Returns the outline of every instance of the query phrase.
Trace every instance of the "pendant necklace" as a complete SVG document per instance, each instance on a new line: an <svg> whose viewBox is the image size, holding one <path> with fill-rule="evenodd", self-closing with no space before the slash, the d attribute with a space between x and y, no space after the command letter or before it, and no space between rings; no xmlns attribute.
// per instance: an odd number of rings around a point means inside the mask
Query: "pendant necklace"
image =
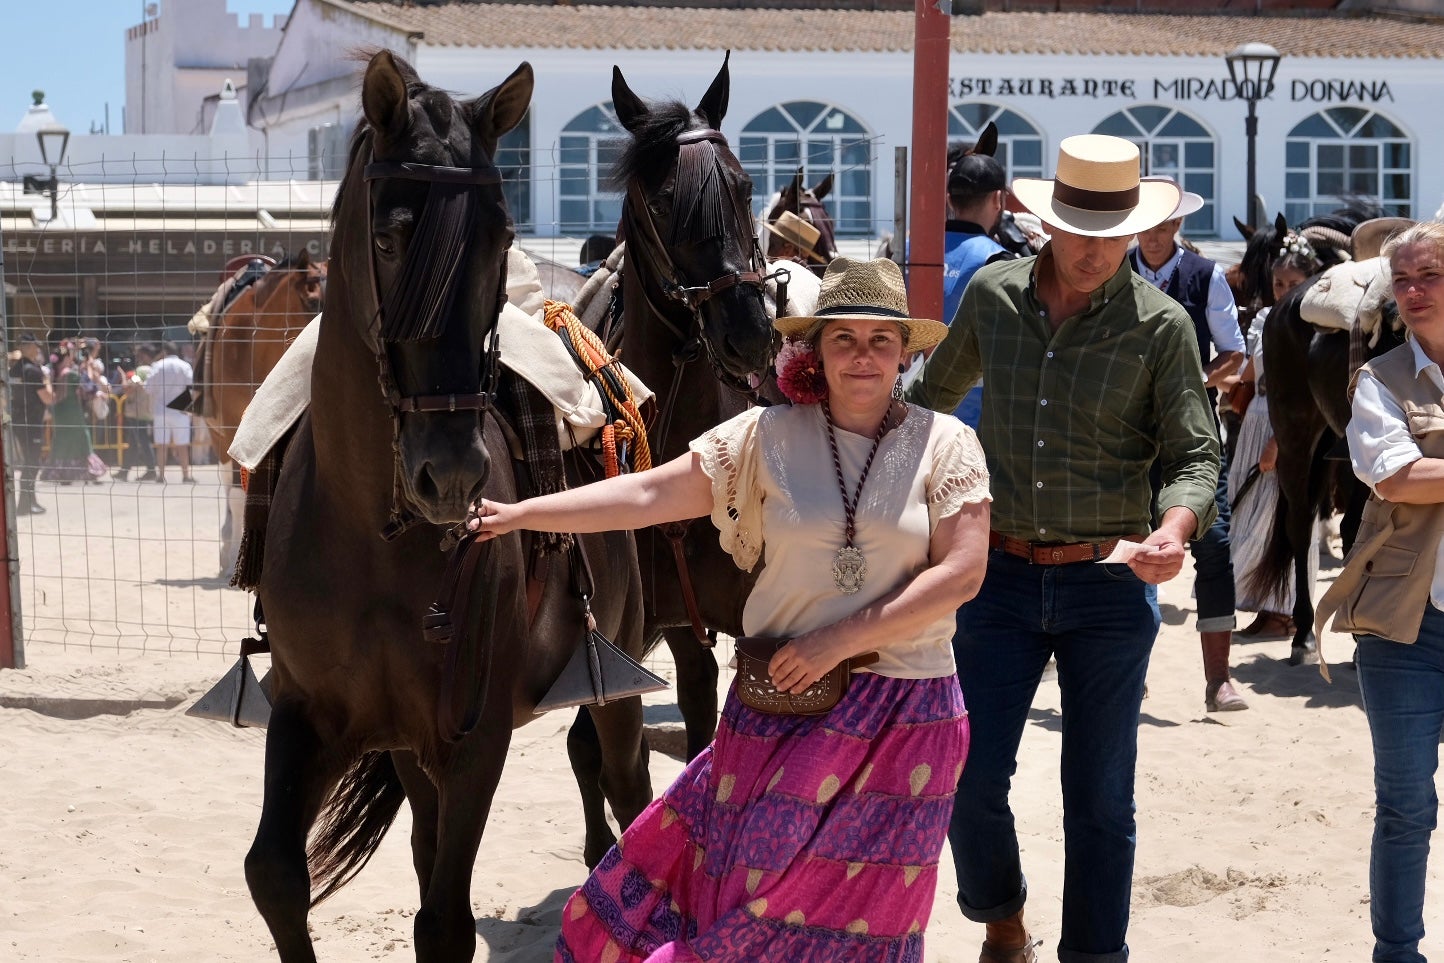
<svg viewBox="0 0 1444 963"><path fill-rule="evenodd" d="M884 414L863 467L855 492L850 500L842 470L830 407L827 401L823 399L822 407L827 425L832 458L844 510L845 522L845 544L835 553L833 565L834 582L841 593L849 595L856 593L863 583L866 573L866 562L863 552L854 545L856 513L862 490L888 424L891 408Z"/></svg>

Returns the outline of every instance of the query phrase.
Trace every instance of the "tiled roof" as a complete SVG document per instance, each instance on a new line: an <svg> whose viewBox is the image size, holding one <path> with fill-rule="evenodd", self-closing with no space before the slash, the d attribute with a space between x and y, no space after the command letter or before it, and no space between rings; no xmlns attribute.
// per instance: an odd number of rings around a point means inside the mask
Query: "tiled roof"
<svg viewBox="0 0 1444 963"><path fill-rule="evenodd" d="M891 52L912 50L914 17L911 12L797 9L738 9L475 3L467 1L414 7L383 0L321 0L414 34L426 45L491 48L658 49ZM1444 55L1444 23L1422 23L1371 17L1309 17L1195 16L1103 13L988 13L952 18L952 49L958 53L1221 56L1243 42L1262 41L1291 57L1393 57L1437 59Z"/></svg>

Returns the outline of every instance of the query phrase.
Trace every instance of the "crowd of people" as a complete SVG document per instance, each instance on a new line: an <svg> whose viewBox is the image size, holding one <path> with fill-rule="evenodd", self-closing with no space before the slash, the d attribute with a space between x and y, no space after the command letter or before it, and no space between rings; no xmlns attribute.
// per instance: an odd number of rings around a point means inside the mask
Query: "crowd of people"
<svg viewBox="0 0 1444 963"><path fill-rule="evenodd" d="M516 530L581 531L707 516L740 567L766 562L742 619L747 635L769 639L767 674L779 693L805 693L836 666L866 663L827 715L777 714L731 690L716 739L630 828L565 908L557 960L920 959L942 845L951 844L962 914L985 925L979 963L1035 963L1041 943L1023 919L1028 892L1009 794L1030 705L1051 661L1061 690L1064 887L1056 953L1060 963L1125 962L1134 857L1137 732L1149 658L1161 623L1157 592L1193 553L1206 711L1248 709L1228 670L1232 639L1291 636L1291 596L1254 597L1244 586L1272 523L1276 489L1260 338L1267 311L1244 332L1224 273L1180 236L1183 221L1202 201L1166 178L1141 178L1138 148L1119 138L1087 134L1061 141L1056 177L1007 180L994 158L966 152L954 160L948 182L945 326L909 312L903 278L892 261L832 261L814 317L779 319L778 383L793 406L750 410L696 439L690 453L654 470L514 504L479 502L470 525L485 538ZM1356 548L1323 609L1359 638L1358 669L1375 747L1378 809L1369 877L1376 963L1419 963L1427 848L1438 807L1433 780L1444 723L1444 566L1436 565L1444 514L1444 227L1430 222L1395 237L1384 248L1409 343L1363 366L1349 439L1355 470L1373 491ZM1287 234L1273 260L1277 297L1323 269L1303 235ZM812 233L791 217L770 227L786 252L809 262ZM1219 405L1243 416L1226 446ZM1022 252L997 234L1009 207ZM1238 609L1257 617L1237 632Z"/></svg>
<svg viewBox="0 0 1444 963"><path fill-rule="evenodd" d="M95 338L63 338L50 353L35 334L20 334L10 362L10 467L18 473L16 511L21 515L45 513L46 508L37 497L37 482L100 484L108 477L123 482L136 472L136 480L165 482L168 455L177 462L182 482L194 483L190 468L190 414L167 407L192 383L191 367L174 342L136 344L131 355L106 362L101 343ZM97 451L96 431L119 425L122 429L111 465Z"/></svg>

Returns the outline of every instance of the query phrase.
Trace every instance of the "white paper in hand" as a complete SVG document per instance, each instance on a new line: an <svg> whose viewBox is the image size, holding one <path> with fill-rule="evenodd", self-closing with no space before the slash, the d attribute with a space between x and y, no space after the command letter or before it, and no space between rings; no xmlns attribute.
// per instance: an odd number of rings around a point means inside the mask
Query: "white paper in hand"
<svg viewBox="0 0 1444 963"><path fill-rule="evenodd" d="M1125 564L1138 555L1151 553L1153 548L1144 544L1120 539L1111 553L1105 558L1098 560L1098 564Z"/></svg>

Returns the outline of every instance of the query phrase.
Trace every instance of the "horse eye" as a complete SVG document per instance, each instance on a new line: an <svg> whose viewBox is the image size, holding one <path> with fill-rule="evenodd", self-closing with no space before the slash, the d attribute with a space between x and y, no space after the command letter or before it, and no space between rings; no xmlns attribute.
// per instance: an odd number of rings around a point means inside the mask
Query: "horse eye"
<svg viewBox="0 0 1444 963"><path fill-rule="evenodd" d="M374 242L376 249L383 255L390 256L395 253L395 248L393 243L389 238L382 236L376 236Z"/></svg>

